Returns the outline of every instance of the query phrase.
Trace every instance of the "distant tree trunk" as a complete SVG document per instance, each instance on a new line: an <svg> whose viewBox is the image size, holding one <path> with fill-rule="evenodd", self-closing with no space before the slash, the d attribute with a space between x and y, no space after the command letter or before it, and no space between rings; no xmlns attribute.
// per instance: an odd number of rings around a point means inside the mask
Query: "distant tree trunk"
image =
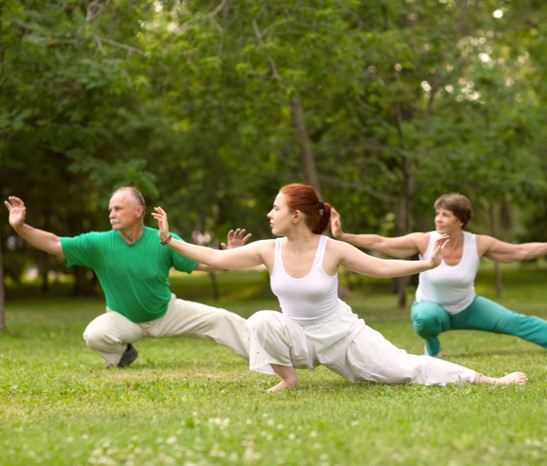
<svg viewBox="0 0 547 466"><path fill-rule="evenodd" d="M320 186L311 142L305 122L304 113L300 99L294 96L291 100L291 107L293 120L297 134L301 149L301 159L306 180L319 194L321 196Z"/></svg>
<svg viewBox="0 0 547 466"><path fill-rule="evenodd" d="M39 260L39 269L42 283L41 288L43 293L47 295L49 288L48 271L49 273L48 260L46 253L40 253Z"/></svg>
<svg viewBox="0 0 547 466"><path fill-rule="evenodd" d="M6 331L5 312L5 295L4 278L3 265L2 242L2 237L0 234L0 331Z"/></svg>
<svg viewBox="0 0 547 466"><path fill-rule="evenodd" d="M405 192L405 196L399 208L396 224L397 236L401 236L407 234L410 228L410 206L411 200L409 195ZM406 305L406 290L409 280L409 276L404 277L395 278L395 285L398 298L398 307L403 309Z"/></svg>
<svg viewBox="0 0 547 466"><path fill-rule="evenodd" d="M95 287L97 280L96 275L90 270L79 266L75 266L73 274L75 279L74 284L72 291L73 296L96 296Z"/></svg>
<svg viewBox="0 0 547 466"><path fill-rule="evenodd" d="M411 225L411 210L413 186L411 169L408 164L408 159L403 152L401 159L401 170L403 177L402 183L403 195L402 203L400 204L396 222L397 236L401 236L410 233ZM401 103L398 103L395 108L396 112L397 129L401 143L402 150L406 152L406 144L405 135L403 129L403 121L412 119L412 112L406 111ZM395 280L397 290L398 300L398 307L402 308L406 306L406 288L409 281L409 277L401 277Z"/></svg>
<svg viewBox="0 0 547 466"><path fill-rule="evenodd" d="M321 192L310 138L306 127L302 105L299 97L292 97L290 101L291 112L301 150L301 156L305 177L307 181L318 193L321 198ZM281 89L287 89L277 69L277 65L274 59L270 57L268 59L273 76L277 81ZM253 18L252 23L255 34L260 44L263 44L263 36L256 20Z"/></svg>
<svg viewBox="0 0 547 466"><path fill-rule="evenodd" d="M213 299L217 302L220 298L220 290L218 284L217 278L215 272L209 272L208 274L210 278L212 286L213 294Z"/></svg>
<svg viewBox="0 0 547 466"><path fill-rule="evenodd" d="M495 282L496 294L499 298L503 292L503 288L502 273L500 265L498 262L494 262L495 278ZM491 235L496 238L496 221L495 216L494 207L493 203L490 203L489 207L490 227Z"/></svg>

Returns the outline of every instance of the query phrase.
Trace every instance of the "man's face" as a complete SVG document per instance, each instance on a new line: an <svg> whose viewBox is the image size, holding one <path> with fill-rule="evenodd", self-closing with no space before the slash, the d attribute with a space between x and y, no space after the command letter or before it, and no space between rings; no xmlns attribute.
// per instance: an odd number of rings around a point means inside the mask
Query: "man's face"
<svg viewBox="0 0 547 466"><path fill-rule="evenodd" d="M141 223L143 212L143 207L136 202L129 191L122 190L114 194L110 200L109 205L109 219L113 230L125 230L133 227Z"/></svg>

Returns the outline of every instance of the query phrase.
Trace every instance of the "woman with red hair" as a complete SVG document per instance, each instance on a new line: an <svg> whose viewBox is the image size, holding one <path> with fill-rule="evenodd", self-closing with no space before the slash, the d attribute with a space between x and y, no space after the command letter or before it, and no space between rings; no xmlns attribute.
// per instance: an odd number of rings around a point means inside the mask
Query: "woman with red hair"
<svg viewBox="0 0 547 466"><path fill-rule="evenodd" d="M167 214L158 206L153 214L159 225L161 243L190 258L223 269L245 269L264 265L270 274L271 289L279 300L281 311L258 311L247 320L247 328L250 340L250 368L254 371L278 375L282 380L268 391L274 392L298 386L296 368L307 368L312 370L320 364L353 382L378 382L392 384L415 383L429 385L444 385L450 383L524 384L528 381L525 374L517 372L498 378L487 377L467 368L439 359L409 354L390 343L381 334L367 326L338 296L338 269L341 265L359 274L387 278L418 273L435 268L440 262L446 237L439 238L429 259L420 261L386 260L370 256L349 244L329 238L323 234L330 224L331 205L321 202L314 188L303 184L290 184L282 187L275 199L271 211L267 214L272 232L276 239L258 241L235 249L219 251L186 243L173 238L169 233Z"/></svg>

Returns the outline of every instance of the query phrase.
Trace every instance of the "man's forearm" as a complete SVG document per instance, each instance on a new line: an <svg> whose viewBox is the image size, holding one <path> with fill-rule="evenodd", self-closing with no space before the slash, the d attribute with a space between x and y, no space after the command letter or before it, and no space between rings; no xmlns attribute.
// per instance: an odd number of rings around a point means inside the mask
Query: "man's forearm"
<svg viewBox="0 0 547 466"><path fill-rule="evenodd" d="M45 252L59 257L64 259L60 238L55 234L38 229L25 223L19 226L13 227L20 237L24 239L27 243L36 248Z"/></svg>

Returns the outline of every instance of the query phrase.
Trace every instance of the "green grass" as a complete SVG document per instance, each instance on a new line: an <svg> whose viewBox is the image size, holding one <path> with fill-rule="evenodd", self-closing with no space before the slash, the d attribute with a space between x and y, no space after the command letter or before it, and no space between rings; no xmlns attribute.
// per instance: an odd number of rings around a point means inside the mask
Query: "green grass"
<svg viewBox="0 0 547 466"><path fill-rule="evenodd" d="M473 331L448 332L441 337L444 358L496 376L519 369L528 373L531 382L525 386L496 387L475 385L436 387L353 384L321 367L314 372L299 371L302 388L290 392L266 394L264 389L276 383L276 378L249 372L246 362L223 347L207 341L187 339L143 340L136 344L141 357L125 370L104 370L102 358L87 349L80 335L89 321L104 310L102 299L70 299L61 283L52 287L53 298L43 298L34 286L9 290L6 317L9 330L0 336L0 465L309 465L541 465L547 456L547 355L544 349L513 337ZM222 298L218 304L210 300L211 285L207 275L173 278L173 287L179 295L222 306L246 316L261 308L278 308L269 291L267 277L261 273L223 273L217 275ZM423 351L422 341L412 331L407 309L397 309L394 296L389 294L389 280L358 279L346 300L375 328L397 345L417 354ZM500 299L495 296L491 269L484 265L477 291L521 312L547 317L546 299L547 267L542 263L534 268L516 266L504 267L504 294Z"/></svg>

